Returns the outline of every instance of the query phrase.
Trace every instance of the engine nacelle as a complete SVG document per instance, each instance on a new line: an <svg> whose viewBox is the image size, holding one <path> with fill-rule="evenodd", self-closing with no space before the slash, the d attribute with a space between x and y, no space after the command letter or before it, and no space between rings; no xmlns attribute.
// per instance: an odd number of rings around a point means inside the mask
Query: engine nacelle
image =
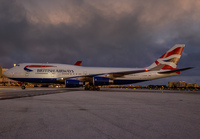
<svg viewBox="0 0 200 139"><path fill-rule="evenodd" d="M102 85L108 85L113 84L113 80L110 79L106 77L93 77L93 85L97 86Z"/></svg>
<svg viewBox="0 0 200 139"><path fill-rule="evenodd" d="M83 82L82 82L78 80L65 80L65 87L72 87L70 88L74 87L78 87L83 86Z"/></svg>

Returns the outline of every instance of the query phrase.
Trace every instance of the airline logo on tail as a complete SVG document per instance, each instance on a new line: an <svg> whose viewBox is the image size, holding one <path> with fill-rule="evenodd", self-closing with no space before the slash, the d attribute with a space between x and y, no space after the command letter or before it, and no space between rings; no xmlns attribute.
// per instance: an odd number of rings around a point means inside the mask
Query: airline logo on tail
<svg viewBox="0 0 200 139"><path fill-rule="evenodd" d="M158 59L148 68L152 69L153 67L153 69L159 66L161 68L156 70L158 70L162 69L163 70L175 70L177 66L177 65L182 53L185 46L184 44L178 44L174 46Z"/></svg>

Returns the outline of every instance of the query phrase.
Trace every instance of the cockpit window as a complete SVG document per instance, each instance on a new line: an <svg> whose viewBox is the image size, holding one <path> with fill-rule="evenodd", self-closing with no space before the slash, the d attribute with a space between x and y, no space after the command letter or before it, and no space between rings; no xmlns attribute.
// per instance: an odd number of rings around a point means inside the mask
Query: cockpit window
<svg viewBox="0 0 200 139"><path fill-rule="evenodd" d="M16 66L20 66L18 63Z"/></svg>

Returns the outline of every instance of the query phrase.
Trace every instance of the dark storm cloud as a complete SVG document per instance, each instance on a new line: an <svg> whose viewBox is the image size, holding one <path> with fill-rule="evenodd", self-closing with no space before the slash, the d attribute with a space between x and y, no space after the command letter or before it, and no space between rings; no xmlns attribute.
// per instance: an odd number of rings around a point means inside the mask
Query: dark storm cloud
<svg viewBox="0 0 200 139"><path fill-rule="evenodd" d="M200 27L199 10L200 3L192 0L178 1L168 0L170 1L162 1L154 0L148 1L134 0L111 0L107 1L81 0L70 0L66 1L62 0L57 1L51 0L46 1L30 0L21 0L17 1L13 0L0 0L0 44L1 48L0 55L0 62L3 67L11 67L13 63L30 62L44 62L67 63L72 64L78 60L83 60L83 65L89 66L140 67L148 66L175 44L178 43L186 43L186 48L178 66L183 67L200 65L200 55L198 54L200 51ZM199 75L199 71L194 74Z"/></svg>

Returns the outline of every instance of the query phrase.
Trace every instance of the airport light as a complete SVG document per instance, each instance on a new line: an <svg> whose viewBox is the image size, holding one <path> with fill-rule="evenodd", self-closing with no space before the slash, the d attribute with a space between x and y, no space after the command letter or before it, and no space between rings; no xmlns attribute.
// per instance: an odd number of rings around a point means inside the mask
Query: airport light
<svg viewBox="0 0 200 139"><path fill-rule="evenodd" d="M145 69L145 71L150 71L147 69Z"/></svg>

